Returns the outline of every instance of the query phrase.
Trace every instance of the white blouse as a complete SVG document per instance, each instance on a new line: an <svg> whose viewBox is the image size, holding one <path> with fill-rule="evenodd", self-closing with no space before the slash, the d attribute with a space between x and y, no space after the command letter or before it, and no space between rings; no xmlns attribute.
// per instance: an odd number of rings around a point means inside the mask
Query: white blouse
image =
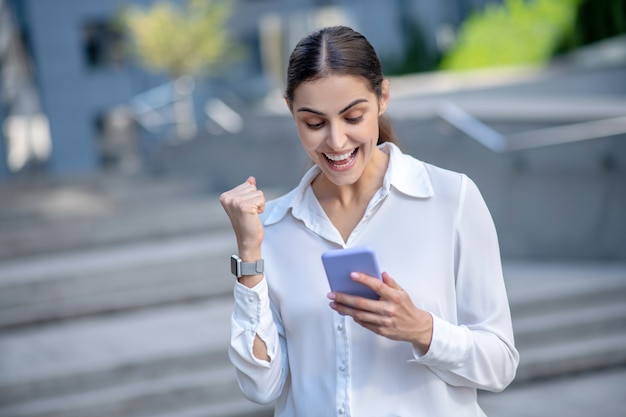
<svg viewBox="0 0 626 417"><path fill-rule="evenodd" d="M345 242L329 220L309 185L321 170L312 167L293 191L268 203L262 217L265 233L262 251L265 262L265 278L252 290L238 283L234 288L235 304L231 322L230 358L235 367L242 392L249 400L264 404L275 402L275 416L435 417L485 416L477 402L477 389L501 391L514 379L519 359L513 337L509 307L502 273L498 243L493 221L478 189L466 176L429 165L401 152L394 144L386 143L380 147L391 156L383 185L371 200L362 219ZM431 345L426 355L419 352L409 343L390 340L362 328L349 317L339 315L330 308L327 294L330 290L320 257L325 250L362 245L374 248L381 268L406 290L416 306L432 314L434 327ZM270 362L254 358L252 347L256 333L266 343Z"/></svg>

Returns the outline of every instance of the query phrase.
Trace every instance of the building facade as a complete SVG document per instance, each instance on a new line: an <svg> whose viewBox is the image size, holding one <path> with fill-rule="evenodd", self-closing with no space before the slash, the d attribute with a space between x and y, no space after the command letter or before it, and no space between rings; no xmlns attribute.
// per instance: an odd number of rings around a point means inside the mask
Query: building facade
<svg viewBox="0 0 626 417"><path fill-rule="evenodd" d="M109 126L119 108L127 108L135 97L168 81L164 74L152 74L140 68L123 51L123 36L115 30L113 23L118 12L128 4L149 6L153 0L0 0L0 14L3 23L0 27L0 68L3 76L0 80L2 91L0 113L3 127L0 139L0 179L34 166L53 175L88 173L100 170L107 160L106 138ZM486 2L477 0L460 0L437 2L421 0L397 0L386 2L371 0L343 0L331 1L309 0L240 0L235 2L234 13L229 23L230 30L249 53L229 71L223 85L232 86L237 95L248 101L257 99L282 86L286 57L298 38L317 27L334 24L349 24L366 35L380 54L385 66L400 68L412 36L417 29L427 50L437 53L442 33L447 29L457 27L472 10L482 6ZM194 99L201 104L209 94L197 88Z"/></svg>

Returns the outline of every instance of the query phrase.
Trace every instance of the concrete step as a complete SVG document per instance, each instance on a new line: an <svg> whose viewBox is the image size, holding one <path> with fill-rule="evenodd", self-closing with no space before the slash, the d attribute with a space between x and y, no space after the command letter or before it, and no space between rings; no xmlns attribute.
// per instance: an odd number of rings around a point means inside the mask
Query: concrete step
<svg viewBox="0 0 626 417"><path fill-rule="evenodd" d="M237 417L271 417L275 414L272 406L262 406L246 401L236 400L228 402L224 401L217 404L186 408L187 409L163 413L153 414L151 417Z"/></svg>
<svg viewBox="0 0 626 417"><path fill-rule="evenodd" d="M78 366L64 370L17 375L0 381L0 405L11 406L30 402L35 398L39 401L43 401L94 392L105 392L113 386L136 386L145 382L183 378L188 375L194 375L200 371L208 374L216 369L223 377L222 367L231 368L225 349L201 350L201 346L187 349L172 350L141 358L121 358L117 360L101 361L82 367ZM222 382L231 383L235 379L219 377ZM47 355L50 351L42 348L37 353ZM88 355L81 354L84 361Z"/></svg>
<svg viewBox="0 0 626 417"><path fill-rule="evenodd" d="M524 278L515 277L513 272L505 271L507 283L514 283L514 287L509 293L511 312L517 318L531 317L571 309L575 310L587 305L593 305L626 300L626 267L619 265L596 265L595 267L581 266L586 271L584 275L569 279L567 277L577 265L562 266L562 272L566 277L556 279L548 277L540 284L528 282L524 286ZM540 278L546 274L536 270L536 266L529 265L528 278ZM547 267L552 269L552 264Z"/></svg>
<svg viewBox="0 0 626 417"><path fill-rule="evenodd" d="M201 235L230 230L230 223L219 201L219 194L207 184L215 179L164 177L136 178L110 175L103 175L95 177L57 180L50 179L31 182L0 183L0 261L22 259L132 243ZM265 186L263 189L267 198L273 198L284 192L284 188ZM238 176L228 183L235 186L246 179ZM206 154L200 157L206 165ZM231 162L226 158L225 165Z"/></svg>
<svg viewBox="0 0 626 417"><path fill-rule="evenodd" d="M158 376L133 383L119 383L106 388L55 397L41 399L0 407L0 415L7 417L69 417L152 416L175 417L179 416L230 417L248 417L273 415L273 408L269 406L259 406L244 399L240 391L234 376L234 370L229 363L220 368L214 367L206 371L196 371L174 376Z"/></svg>
<svg viewBox="0 0 626 417"><path fill-rule="evenodd" d="M118 309L115 314L70 315L68 320L34 325L5 327L0 335L0 415L29 417L86 416L116 415L120 417L155 416L264 416L272 411L266 407L257 407L241 397L226 355L232 299L227 293L233 290L227 265L223 265L224 273L207 283L213 295L191 302L176 302L138 309ZM513 321L522 358L516 383L530 380L626 363L626 333L623 323L623 290L626 265L517 264L505 263L505 274L513 311ZM90 256L40 259L40 263L11 264L13 273L2 281L7 288L24 281L24 285L56 281L46 279L48 271L61 283L67 273L80 281L81 272L98 277L114 276L118 271L147 271L146 276L175 263L184 274L186 263L214 250L219 254L225 239L221 238L202 243L188 240L155 244L112 252ZM76 290L75 299L87 296ZM113 290L104 299L115 299ZM586 300L579 306L572 300ZM84 290L98 282L95 278ZM10 296L2 302L10 305Z"/></svg>
<svg viewBox="0 0 626 417"><path fill-rule="evenodd" d="M24 258L153 239L162 239L174 236L187 236L228 228L228 219L220 205L216 194L205 192L200 184L187 181L102 176L74 180L15 183L0 184L0 260Z"/></svg>
<svg viewBox="0 0 626 417"><path fill-rule="evenodd" d="M503 392L498 393L479 391L477 400L488 417L545 417L549 416L586 417L592 416L613 417L623 417L626 409L626 397L623 390L626 385L626 367L622 366L544 380L526 384L519 384L508 388Z"/></svg>
<svg viewBox="0 0 626 417"><path fill-rule="evenodd" d="M521 360L515 380L516 384L542 379L606 368L614 366L623 366L626 362L626 332L622 331L614 334L609 333L598 335L588 338L583 337L577 340L571 340L549 343L543 346L538 345L520 350Z"/></svg>
<svg viewBox="0 0 626 417"><path fill-rule="evenodd" d="M101 389L31 401L24 403L0 408L1 415L8 417L84 417L125 416L147 416L160 412L180 409L190 403L201 403L210 404L227 398L234 399L238 396L238 388L233 376L234 370L227 363L223 367L210 369L205 371L197 371L175 376L162 376L131 383L118 383Z"/></svg>
<svg viewBox="0 0 626 417"><path fill-rule="evenodd" d="M229 319L233 301L216 299L212 300L129 312L122 314L86 318L45 326L39 326L3 331L0 335L0 355L2 359L0 377L0 397L5 403L10 400L21 401L35 395L40 398L60 396L85 390L98 389L119 383L131 383L165 373L174 374L227 363L226 348L228 343Z"/></svg>
<svg viewBox="0 0 626 417"><path fill-rule="evenodd" d="M235 248L232 232L224 231L203 235L158 241L120 245L113 248L97 248L56 255L0 262L0 328L14 327L43 322L178 302L222 296L231 292L233 283L229 268L228 258Z"/></svg>
<svg viewBox="0 0 626 417"><path fill-rule="evenodd" d="M519 349L523 349L555 343L563 343L577 340L582 338L587 339L614 333L626 334L626 297L614 300L608 300L604 303L598 304L574 306L550 312L540 313L534 316L514 317L513 324L516 344Z"/></svg>
<svg viewBox="0 0 626 417"><path fill-rule="evenodd" d="M626 352L623 348L626 337L626 264L618 262L594 263L568 262L505 262L504 269L511 310L516 343L521 359L515 383L522 383L532 380L591 370L609 366L626 364Z"/></svg>
<svg viewBox="0 0 626 417"><path fill-rule="evenodd" d="M243 398L236 383L234 370L227 358L228 329L232 300L215 300L102 317L82 319L53 326L4 331L0 337L0 415L8 417L139 416L175 415L234 416L267 415L268 408L255 406Z"/></svg>

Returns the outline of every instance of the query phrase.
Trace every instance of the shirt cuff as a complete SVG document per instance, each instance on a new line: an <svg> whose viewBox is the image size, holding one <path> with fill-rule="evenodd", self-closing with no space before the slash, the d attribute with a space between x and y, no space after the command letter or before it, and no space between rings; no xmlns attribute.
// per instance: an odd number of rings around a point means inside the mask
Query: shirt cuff
<svg viewBox="0 0 626 417"><path fill-rule="evenodd" d="M275 326L271 309L267 282L264 277L255 287L250 288L236 281L234 289L234 297L235 303L232 317L235 324L251 336L250 340L253 340L257 334L266 345L268 354L271 358L275 357L277 347L271 336Z"/></svg>
<svg viewBox="0 0 626 417"><path fill-rule="evenodd" d="M463 326L458 326L448 322L432 314L433 322L433 333L431 343L428 351L425 355L413 346L413 351L414 359L409 361L423 364L430 367L441 369L452 369L460 367L469 355L471 335L469 329Z"/></svg>

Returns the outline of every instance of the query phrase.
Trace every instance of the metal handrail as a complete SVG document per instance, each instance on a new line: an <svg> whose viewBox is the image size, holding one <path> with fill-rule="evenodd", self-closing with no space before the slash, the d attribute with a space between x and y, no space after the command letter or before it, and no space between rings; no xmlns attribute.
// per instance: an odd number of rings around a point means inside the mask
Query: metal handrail
<svg viewBox="0 0 626 417"><path fill-rule="evenodd" d="M618 135L626 133L626 116L565 125L503 135L451 102L440 102L436 109L436 114L445 121L494 152L499 153L550 146Z"/></svg>
<svg viewBox="0 0 626 417"><path fill-rule="evenodd" d="M183 141L188 140L194 137L197 129L192 96L195 86L192 76L184 75L176 79L138 94L130 100L130 106L133 118L148 132L156 134L167 126L174 126L176 134L174 138L168 138L168 140Z"/></svg>

